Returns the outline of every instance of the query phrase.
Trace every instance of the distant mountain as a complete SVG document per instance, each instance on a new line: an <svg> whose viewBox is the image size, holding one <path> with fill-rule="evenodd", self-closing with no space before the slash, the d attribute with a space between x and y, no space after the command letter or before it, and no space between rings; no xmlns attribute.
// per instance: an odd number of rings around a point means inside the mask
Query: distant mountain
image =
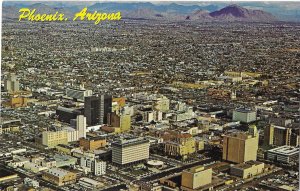
<svg viewBox="0 0 300 191"><path fill-rule="evenodd" d="M229 21L275 21L276 19L273 15L267 12L260 10L255 10L247 9L237 5L231 5L217 11L211 12L209 15L216 20Z"/></svg>
<svg viewBox="0 0 300 191"><path fill-rule="evenodd" d="M202 20L206 21L214 19L210 16L210 15L209 11L205 10L198 10L193 13L187 16L186 15L186 20L190 20L195 21L195 20L202 21Z"/></svg>

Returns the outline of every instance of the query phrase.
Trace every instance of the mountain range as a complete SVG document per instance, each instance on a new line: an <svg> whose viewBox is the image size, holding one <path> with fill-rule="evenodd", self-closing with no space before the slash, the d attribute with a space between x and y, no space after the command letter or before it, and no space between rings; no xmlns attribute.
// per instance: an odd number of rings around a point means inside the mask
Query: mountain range
<svg viewBox="0 0 300 191"><path fill-rule="evenodd" d="M258 10L237 5L231 5L225 6L221 3L214 5L215 4L201 5L190 5L188 4L182 5L174 3L168 4L156 4L145 2L131 3L103 2L101 3L96 3L88 5L88 11L92 12L96 11L101 12L112 12L121 11L123 18L136 19L166 20L175 21L185 21L189 22L196 21L202 22L217 21L231 22L235 21L256 22L270 22L278 20L282 20L281 18L263 10ZM8 2L3 2L3 19L16 19L19 15L19 9L22 7L27 7L31 9L35 8L37 13L54 13L57 11L65 14L66 17L71 17L85 6L81 4L73 5L71 3L67 4L54 3L50 4L43 3L25 4L20 3L16 4Z"/></svg>

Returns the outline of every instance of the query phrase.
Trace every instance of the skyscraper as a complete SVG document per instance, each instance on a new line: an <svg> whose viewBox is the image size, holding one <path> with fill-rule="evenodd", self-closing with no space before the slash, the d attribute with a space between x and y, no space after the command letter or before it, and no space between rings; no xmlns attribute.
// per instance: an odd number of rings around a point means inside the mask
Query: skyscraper
<svg viewBox="0 0 300 191"><path fill-rule="evenodd" d="M86 117L86 121L88 125L95 125L100 123L100 101L99 97L95 96L88 96L90 97L85 97L84 108L84 116Z"/></svg>
<svg viewBox="0 0 300 191"><path fill-rule="evenodd" d="M223 143L223 160L225 160L237 163L241 163L246 162L252 160L256 160L257 158L258 142L258 138L259 136L257 132L256 127L251 126L248 133L243 133L241 132L228 135L224 136Z"/></svg>
<svg viewBox="0 0 300 191"><path fill-rule="evenodd" d="M76 128L79 133L78 138L86 137L86 117L85 117L82 115L78 115L76 119Z"/></svg>
<svg viewBox="0 0 300 191"><path fill-rule="evenodd" d="M5 81L4 87L6 91L10 92L8 93L13 93L19 91L19 80L17 80L17 78L15 74L16 73L10 73L8 77Z"/></svg>

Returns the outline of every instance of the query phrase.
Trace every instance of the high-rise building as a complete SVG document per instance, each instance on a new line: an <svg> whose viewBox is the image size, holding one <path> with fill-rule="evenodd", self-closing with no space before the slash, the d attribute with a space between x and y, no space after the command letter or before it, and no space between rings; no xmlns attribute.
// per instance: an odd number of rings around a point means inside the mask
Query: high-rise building
<svg viewBox="0 0 300 191"><path fill-rule="evenodd" d="M106 172L106 162L98 159L86 157L81 157L80 162L80 166L84 168L88 169L88 172L93 172L93 174L97 176L104 175Z"/></svg>
<svg viewBox="0 0 300 191"><path fill-rule="evenodd" d="M86 136L86 130L87 132L86 125L86 117L83 116L85 115L78 115L76 119L76 128L78 132L78 138L85 138Z"/></svg>
<svg viewBox="0 0 300 191"><path fill-rule="evenodd" d="M258 143L259 137L255 126L251 128L250 128L248 133L242 133L242 132L230 134L231 135L225 135L223 139L223 160L225 160L237 163L241 163L246 162L252 160L256 160L257 158Z"/></svg>
<svg viewBox="0 0 300 191"><path fill-rule="evenodd" d="M120 133L125 132L130 130L131 124L131 117L130 115L122 114L121 114L112 113L108 114L108 124L113 127L118 128Z"/></svg>
<svg viewBox="0 0 300 191"><path fill-rule="evenodd" d="M85 97L84 112L84 114L87 119L87 124L90 125L103 124L107 124L107 119L108 113L111 113L112 105L112 97L108 95L103 95L99 96L93 96Z"/></svg>
<svg viewBox="0 0 300 191"><path fill-rule="evenodd" d="M285 145L292 146L299 146L299 129L280 126L279 126L271 124L267 126L264 131L264 138L265 144L270 145L281 146Z"/></svg>
<svg viewBox="0 0 300 191"><path fill-rule="evenodd" d="M4 88L7 92L12 93L19 91L19 81L16 76L15 73L10 73L5 81L4 86Z"/></svg>
<svg viewBox="0 0 300 191"><path fill-rule="evenodd" d="M56 114L58 118L58 120L66 123L70 123L72 119L76 119L77 116L81 114L81 113L82 112L77 109L64 107L58 106L56 110Z"/></svg>
<svg viewBox="0 0 300 191"><path fill-rule="evenodd" d="M120 165L124 165L128 164L145 160L149 158L149 151L150 143L148 139L144 138L136 138L132 139L121 139L117 141L112 143L112 162Z"/></svg>
<svg viewBox="0 0 300 191"><path fill-rule="evenodd" d="M197 190L201 187L212 183L212 169L210 168L206 168L206 169L202 166L197 166L183 171L182 173L181 184L182 185L181 190Z"/></svg>

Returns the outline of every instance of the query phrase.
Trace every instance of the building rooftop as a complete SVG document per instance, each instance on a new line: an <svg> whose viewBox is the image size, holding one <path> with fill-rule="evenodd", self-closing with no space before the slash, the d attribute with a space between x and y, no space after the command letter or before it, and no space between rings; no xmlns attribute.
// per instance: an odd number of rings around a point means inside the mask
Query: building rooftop
<svg viewBox="0 0 300 191"><path fill-rule="evenodd" d="M282 147L278 147L270 150L267 152L277 153L275 154L289 155L293 155L299 153L299 147L285 146L280 146Z"/></svg>

